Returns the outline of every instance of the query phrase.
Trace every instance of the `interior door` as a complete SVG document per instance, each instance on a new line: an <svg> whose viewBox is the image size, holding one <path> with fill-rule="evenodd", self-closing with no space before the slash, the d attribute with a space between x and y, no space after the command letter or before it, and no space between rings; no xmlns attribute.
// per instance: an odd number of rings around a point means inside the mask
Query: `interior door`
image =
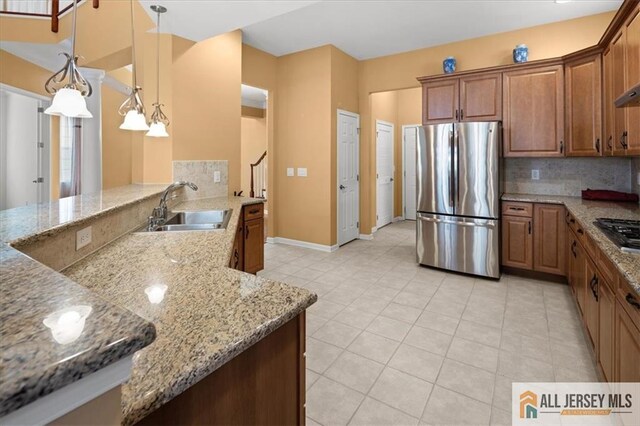
<svg viewBox="0 0 640 426"><path fill-rule="evenodd" d="M418 126L408 126L403 128L403 138L404 144L403 148L404 162L404 178L403 182L404 192L404 215L406 220L416 220L417 206L417 199L416 184L417 180L416 169L416 157Z"/></svg>
<svg viewBox="0 0 640 426"><path fill-rule="evenodd" d="M342 245L359 237L359 139L358 130L360 117L356 114L338 111L338 134L337 138L338 150L338 187L337 191L338 197L338 244Z"/></svg>
<svg viewBox="0 0 640 426"><path fill-rule="evenodd" d="M393 216L393 183L394 179L393 152L394 143L393 138L394 129L393 124L376 121L376 128L377 139L376 150L377 186L376 201L377 199L377 228L380 228L392 222Z"/></svg>

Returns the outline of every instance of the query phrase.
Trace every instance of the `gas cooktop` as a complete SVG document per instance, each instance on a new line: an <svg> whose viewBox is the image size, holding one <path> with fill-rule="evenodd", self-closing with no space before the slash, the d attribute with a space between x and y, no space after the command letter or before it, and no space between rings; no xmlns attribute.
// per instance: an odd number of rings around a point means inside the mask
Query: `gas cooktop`
<svg viewBox="0 0 640 426"><path fill-rule="evenodd" d="M597 218L595 224L602 229L607 236L624 252L633 253L640 253L640 220L627 220L604 218Z"/></svg>

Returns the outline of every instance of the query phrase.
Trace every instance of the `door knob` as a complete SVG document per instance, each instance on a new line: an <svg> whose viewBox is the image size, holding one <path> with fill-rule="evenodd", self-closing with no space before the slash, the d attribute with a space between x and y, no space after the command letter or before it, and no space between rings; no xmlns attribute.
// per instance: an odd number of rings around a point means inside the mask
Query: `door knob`
<svg viewBox="0 0 640 426"><path fill-rule="evenodd" d="M390 178L390 181L393 182L394 180L394 178Z"/></svg>
<svg viewBox="0 0 640 426"><path fill-rule="evenodd" d="M341 190L346 189L346 187L342 185L339 186L339 187Z"/></svg>

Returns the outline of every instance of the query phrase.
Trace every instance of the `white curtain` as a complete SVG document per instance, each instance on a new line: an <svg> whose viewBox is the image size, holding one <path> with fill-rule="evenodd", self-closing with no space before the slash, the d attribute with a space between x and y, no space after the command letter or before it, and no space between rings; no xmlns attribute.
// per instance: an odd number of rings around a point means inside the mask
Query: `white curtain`
<svg viewBox="0 0 640 426"><path fill-rule="evenodd" d="M82 149L82 119L61 117L60 122L60 198L78 195L81 193L81 171Z"/></svg>
<svg viewBox="0 0 640 426"><path fill-rule="evenodd" d="M51 0L3 0L3 10L13 12L31 13L44 14L51 14Z"/></svg>

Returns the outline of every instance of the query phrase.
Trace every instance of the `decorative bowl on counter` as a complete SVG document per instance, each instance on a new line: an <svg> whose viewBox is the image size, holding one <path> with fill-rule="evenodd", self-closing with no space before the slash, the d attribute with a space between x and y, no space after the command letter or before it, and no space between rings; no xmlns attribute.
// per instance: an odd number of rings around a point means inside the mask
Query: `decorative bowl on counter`
<svg viewBox="0 0 640 426"><path fill-rule="evenodd" d="M449 74L455 72L456 66L456 59L452 56L448 56L450 57L445 58L443 62L443 67L444 73Z"/></svg>
<svg viewBox="0 0 640 426"><path fill-rule="evenodd" d="M528 47L524 44L519 44L514 48L513 53L513 57L514 63L524 63L528 61Z"/></svg>

